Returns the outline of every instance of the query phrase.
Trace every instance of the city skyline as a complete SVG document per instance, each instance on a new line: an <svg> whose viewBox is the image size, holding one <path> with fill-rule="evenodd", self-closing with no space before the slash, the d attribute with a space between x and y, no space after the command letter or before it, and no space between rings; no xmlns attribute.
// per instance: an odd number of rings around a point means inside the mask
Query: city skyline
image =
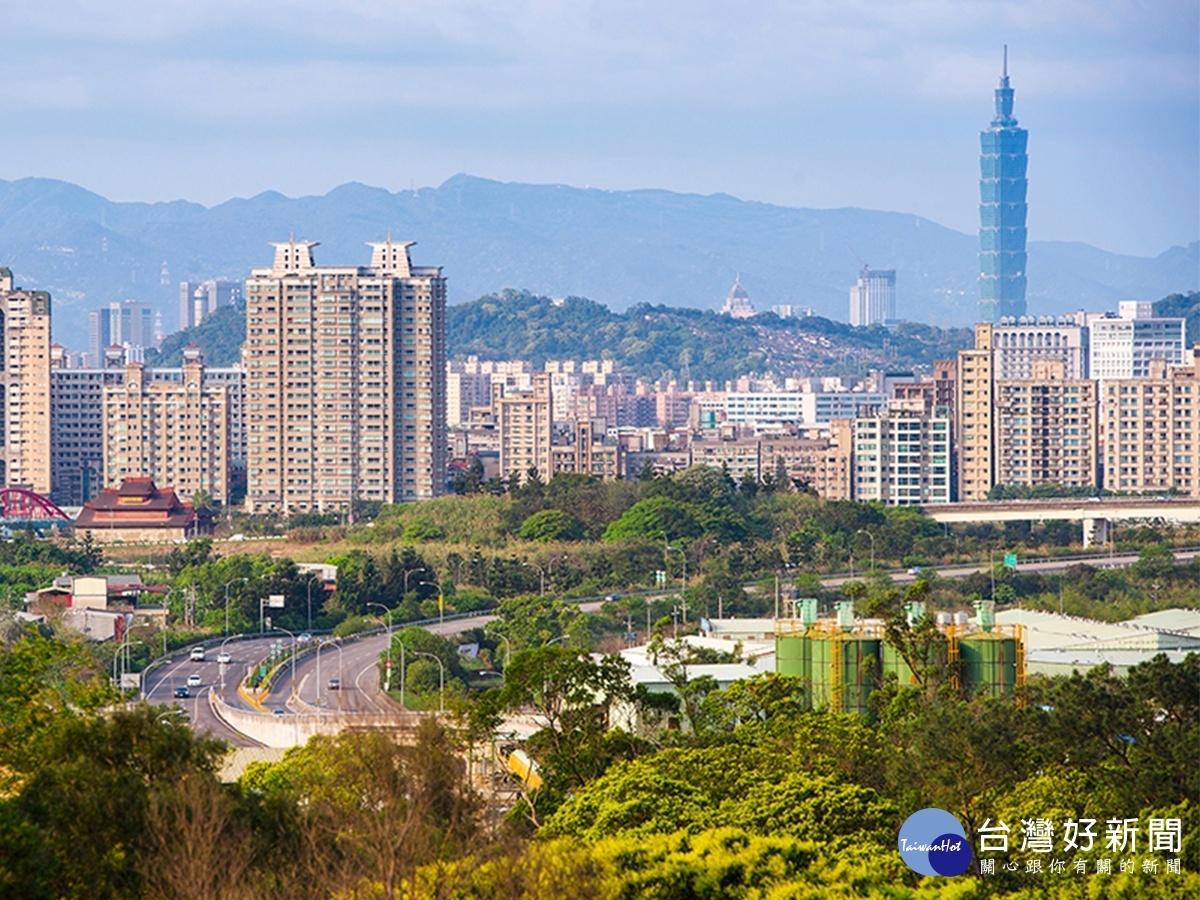
<svg viewBox="0 0 1200 900"><path fill-rule="evenodd" d="M1114 252L1151 256L1198 239L1200 213L1188 199L1200 194L1197 11L1193 3L1083 5L1077 3L913 4L752 8L730 23L727 8L710 3L605 9L537 7L516 12L465 0L407 5L403 10L292 4L284 17L276 8L207 3L203 10L165 9L131 1L100 9L84 2L8 10L14 77L1 89L10 115L44 140L10 143L0 154L0 178L60 177L119 200L188 199L209 205L270 190L294 196L320 193L353 180L397 190L440 183L459 171L506 181L729 194L791 207L857 207L914 213L968 234L976 231L976 159L981 97L993 85L1004 42L1022 95L1022 120L1038 137L1031 178L1030 240L1083 241ZM280 126L301 114L323 124L301 142L280 142ZM367 136L353 126L367 113L379 124ZM341 126L355 131L354 142L341 140Z"/></svg>

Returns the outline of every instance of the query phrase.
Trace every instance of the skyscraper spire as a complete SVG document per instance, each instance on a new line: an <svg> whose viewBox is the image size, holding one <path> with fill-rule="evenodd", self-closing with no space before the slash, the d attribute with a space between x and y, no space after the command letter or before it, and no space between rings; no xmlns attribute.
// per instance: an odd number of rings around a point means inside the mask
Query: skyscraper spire
<svg viewBox="0 0 1200 900"><path fill-rule="evenodd" d="M1005 316L1021 316L1026 314L1027 162L1027 131L1019 127L1013 112L1014 92L1010 84L1007 68L1007 48L1005 44L1000 84L995 91L996 115L989 128L981 132L980 236L980 292L979 321L994 322Z"/></svg>

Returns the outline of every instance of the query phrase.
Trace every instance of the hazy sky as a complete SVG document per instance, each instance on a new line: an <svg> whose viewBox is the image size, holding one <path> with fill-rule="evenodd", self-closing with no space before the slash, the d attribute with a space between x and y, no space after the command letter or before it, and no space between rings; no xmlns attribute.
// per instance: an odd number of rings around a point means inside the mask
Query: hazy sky
<svg viewBox="0 0 1200 900"><path fill-rule="evenodd" d="M728 194L791 206L854 206L916 213L962 231L977 231L978 131L989 123L1004 42L1008 43L1017 117L1030 131L1030 238L1085 241L1112 251L1149 255L1200 238L1200 4L1193 0L606 0L602 2L471 0L73 0L0 0L5 58L0 90L6 137L0 144L0 179L43 176L73 181L115 200L194 200L207 205L272 189L291 195L318 194L350 180L396 190L439 183L458 171L499 180Z"/></svg>

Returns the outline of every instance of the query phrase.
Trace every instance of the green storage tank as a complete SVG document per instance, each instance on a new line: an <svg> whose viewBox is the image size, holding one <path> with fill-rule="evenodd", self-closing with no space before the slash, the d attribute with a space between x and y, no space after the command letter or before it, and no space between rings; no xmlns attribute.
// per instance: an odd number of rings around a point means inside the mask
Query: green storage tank
<svg viewBox="0 0 1200 900"><path fill-rule="evenodd" d="M882 671L884 675L891 673L896 675L898 685L907 686L916 684L916 679L912 669L901 653L892 645L884 642L882 646ZM948 662L948 642L944 634L938 633L931 637L925 661L919 664L922 668L932 665L944 670Z"/></svg>
<svg viewBox="0 0 1200 900"><path fill-rule="evenodd" d="M777 672L781 675L801 678L810 681L812 674L812 642L807 634L797 633L776 636L776 658Z"/></svg>
<svg viewBox="0 0 1200 900"><path fill-rule="evenodd" d="M828 707L838 711L866 715L867 701L878 680L880 671L881 642L878 638L849 634L833 635L825 634L813 634L811 643L812 701L815 707ZM834 701L840 686L840 704ZM836 662L840 655L840 667Z"/></svg>
<svg viewBox="0 0 1200 900"><path fill-rule="evenodd" d="M996 697L1012 693L1016 687L1018 664L1017 655L1020 650L1018 642L1014 637L996 633L979 633L964 635L958 640L963 689L970 696L981 691L988 696Z"/></svg>

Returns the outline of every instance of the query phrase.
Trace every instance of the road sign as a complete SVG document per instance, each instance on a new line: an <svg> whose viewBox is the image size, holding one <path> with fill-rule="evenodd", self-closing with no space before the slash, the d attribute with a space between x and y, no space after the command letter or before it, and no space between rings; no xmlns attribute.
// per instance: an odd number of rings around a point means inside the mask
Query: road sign
<svg viewBox="0 0 1200 900"><path fill-rule="evenodd" d="M1017 568L1017 556L1014 552L1009 554L1005 554L1004 559L1004 567L1016 570Z"/></svg>
<svg viewBox="0 0 1200 900"><path fill-rule="evenodd" d="M665 570L656 570L656 583L659 588L665 586L667 573Z"/></svg>
<svg viewBox="0 0 1200 900"><path fill-rule="evenodd" d="M270 608L283 608L285 605L285 595L274 594L276 595L269 595L267 606Z"/></svg>

